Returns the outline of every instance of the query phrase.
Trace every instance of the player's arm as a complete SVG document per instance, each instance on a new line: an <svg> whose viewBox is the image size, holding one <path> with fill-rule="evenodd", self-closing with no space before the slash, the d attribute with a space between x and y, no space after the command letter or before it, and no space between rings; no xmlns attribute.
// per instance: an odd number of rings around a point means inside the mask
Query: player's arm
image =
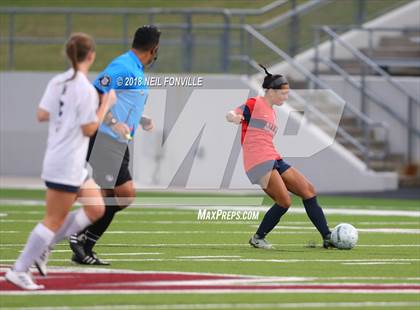
<svg viewBox="0 0 420 310"><path fill-rule="evenodd" d="M149 117L145 115L143 115L140 120L140 124L145 131L149 131L153 130L155 126L153 120Z"/></svg>
<svg viewBox="0 0 420 310"><path fill-rule="evenodd" d="M101 99L101 103L98 108L96 112L96 114L97 120L94 122L90 122L86 124L81 125L81 128L84 135L89 137L94 135L98 128L101 122L104 120L105 116L112 105L115 103L116 99L116 95L114 90L112 90L102 95Z"/></svg>
<svg viewBox="0 0 420 310"><path fill-rule="evenodd" d="M126 123L120 122L116 119L112 113L112 111L108 111L105 115L104 118L103 123L107 126L111 128L112 130L123 138L128 138L130 135L130 130Z"/></svg>
<svg viewBox="0 0 420 310"><path fill-rule="evenodd" d="M98 75L98 76L93 83L94 86L100 95L100 96L104 96L110 89L119 89L119 86L115 84L116 77L121 76L127 76L127 72L121 71L121 68L113 66L115 67L110 68ZM114 116L111 111L107 111L105 115L102 123L109 127L116 133L121 137L126 139L131 138L130 133L130 128L123 122L119 122Z"/></svg>
<svg viewBox="0 0 420 310"><path fill-rule="evenodd" d="M49 112L39 107L37 110L37 120L40 122L45 122L49 121Z"/></svg>
<svg viewBox="0 0 420 310"><path fill-rule="evenodd" d="M230 111L226 114L226 119L229 123L230 122L237 124L240 124L244 118L243 115L243 110L242 106Z"/></svg>

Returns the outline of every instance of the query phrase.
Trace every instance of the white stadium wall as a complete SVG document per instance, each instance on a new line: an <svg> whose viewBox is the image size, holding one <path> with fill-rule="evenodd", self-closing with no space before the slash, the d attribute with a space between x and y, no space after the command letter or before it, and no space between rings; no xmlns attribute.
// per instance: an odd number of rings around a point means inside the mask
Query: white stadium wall
<svg viewBox="0 0 420 310"><path fill-rule="evenodd" d="M257 89L250 86L241 76L207 75L204 79L204 87L194 92L184 87L151 90L145 112L156 120L156 130L152 133L139 132L136 136L132 156L134 163L134 176L137 186L142 189L165 188L169 185L174 187L185 186L192 189L215 189L219 188L248 190L259 189L250 184L243 170L238 138L238 128L234 125L226 123L224 119L225 112L243 103L247 97L255 95ZM54 73L4 72L0 74L0 146L1 150L0 165L0 176L39 177L46 142L47 126L36 122L35 113L38 102L47 83ZM393 173L378 173L368 170L359 159L338 144L334 143L323 150L315 152L312 156L301 158L296 155L299 149L306 150L312 146L292 143L283 136L284 124L280 124L275 142L285 159L304 173L315 185L319 192L367 191L393 189L397 188L397 175ZM330 137L313 125L309 125L300 129L305 138L313 145L326 143ZM290 117L291 107L287 106L277 109L278 121L296 123L298 127L303 123L299 116ZM162 135L165 131L165 142L162 148Z"/></svg>

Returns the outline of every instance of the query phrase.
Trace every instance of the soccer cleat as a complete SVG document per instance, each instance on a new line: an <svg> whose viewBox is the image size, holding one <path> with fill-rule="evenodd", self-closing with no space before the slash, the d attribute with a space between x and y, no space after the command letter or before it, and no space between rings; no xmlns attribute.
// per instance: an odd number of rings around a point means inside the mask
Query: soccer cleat
<svg viewBox="0 0 420 310"><path fill-rule="evenodd" d="M333 243L331 239L331 234L328 234L323 240L323 247L326 249L330 248L334 248L336 247Z"/></svg>
<svg viewBox="0 0 420 310"><path fill-rule="evenodd" d="M35 260L35 266L38 270L41 275L45 277L47 276L47 266L48 258L52 250L48 249L44 251L39 258L40 259Z"/></svg>
<svg viewBox="0 0 420 310"><path fill-rule="evenodd" d="M33 282L33 281L29 272L17 272L12 269L10 269L5 275L5 279L9 282L20 288L27 290L37 290L44 289L44 285L39 285Z"/></svg>
<svg viewBox="0 0 420 310"><path fill-rule="evenodd" d="M86 251L85 253L84 244L85 236L83 233L79 235L79 236L75 234L70 236L69 240L69 244L71 249L72 250L74 255L73 256L77 257L78 260L82 261L85 256L87 256ZM72 259L74 262L73 258Z"/></svg>
<svg viewBox="0 0 420 310"><path fill-rule="evenodd" d="M272 245L269 243L263 238L257 238L257 236L255 234L250 238L249 243L250 245L256 248L268 249L272 249Z"/></svg>
<svg viewBox="0 0 420 310"><path fill-rule="evenodd" d="M72 262L83 265L102 265L106 266L111 264L110 263L102 260L97 257L95 252L92 252L91 255L86 255L83 257L79 257L75 254L73 254L72 258Z"/></svg>

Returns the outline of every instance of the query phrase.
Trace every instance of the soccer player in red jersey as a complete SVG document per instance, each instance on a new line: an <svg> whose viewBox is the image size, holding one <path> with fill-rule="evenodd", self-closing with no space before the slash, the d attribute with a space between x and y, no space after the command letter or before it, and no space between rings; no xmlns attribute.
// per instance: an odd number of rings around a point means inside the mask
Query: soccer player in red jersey
<svg viewBox="0 0 420 310"><path fill-rule="evenodd" d="M275 202L265 215L258 229L248 242L254 247L268 249L273 247L265 239L266 235L278 224L281 218L287 211L291 204L291 199L289 195L289 191L302 198L306 213L323 238L323 246L327 248L332 246L330 239L331 233L322 209L318 203L314 186L307 180L303 174L285 162L275 148L273 142L273 138L277 131L275 106L281 106L288 98L289 84L285 77L269 73L266 68L260 65L265 71L266 75L262 86L265 90L264 96L249 98L246 103L228 113L226 117L228 121L242 126L242 133L241 142L243 150L244 167L248 177L253 184L259 184L262 188Z"/></svg>

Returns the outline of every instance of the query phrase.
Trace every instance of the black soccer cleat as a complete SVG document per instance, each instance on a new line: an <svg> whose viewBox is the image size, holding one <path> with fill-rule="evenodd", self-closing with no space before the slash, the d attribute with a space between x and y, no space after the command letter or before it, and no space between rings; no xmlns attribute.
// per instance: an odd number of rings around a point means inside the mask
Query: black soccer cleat
<svg viewBox="0 0 420 310"><path fill-rule="evenodd" d="M323 246L325 249L332 248L336 248L336 247L333 243L331 239L331 233L327 235L323 240Z"/></svg>
<svg viewBox="0 0 420 310"><path fill-rule="evenodd" d="M101 265L106 266L110 265L110 263L102 260L97 257L95 252L93 252L89 255L87 255L82 258L77 256L76 254L73 254L72 259L71 259L74 263L82 265Z"/></svg>
<svg viewBox="0 0 420 310"><path fill-rule="evenodd" d="M69 245L74 255L72 256L76 256L78 259L83 260L84 257L87 256L87 255L84 248L84 242L85 238L86 238L84 234L80 234L79 236L75 234L73 235L71 235L69 239Z"/></svg>

